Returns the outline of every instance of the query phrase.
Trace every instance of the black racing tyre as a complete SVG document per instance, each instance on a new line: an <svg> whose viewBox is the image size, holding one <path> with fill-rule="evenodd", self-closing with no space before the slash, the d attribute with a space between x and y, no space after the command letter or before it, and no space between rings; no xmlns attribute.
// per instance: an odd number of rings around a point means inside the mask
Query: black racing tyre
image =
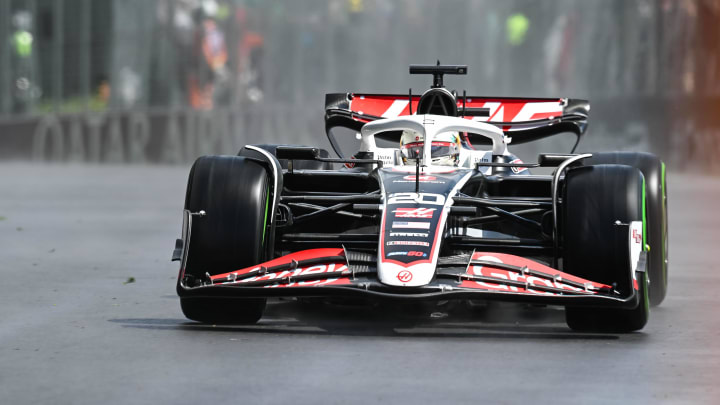
<svg viewBox="0 0 720 405"><path fill-rule="evenodd" d="M332 163L312 160L293 160L293 170L332 170L333 168ZM277 157L276 150L278 146L299 146L297 145L286 145L264 144L259 145L252 145L265 150L271 153L272 155ZM282 169L288 169L288 159L278 159ZM320 157L329 158L330 156L327 150L319 148Z"/></svg>
<svg viewBox="0 0 720 405"><path fill-rule="evenodd" d="M667 208L667 192L665 176L665 165L658 157L650 153L622 152L611 152L607 153L594 153L592 158L586 160L586 164L618 164L631 166L636 168L642 172L645 180L646 200L646 220L647 232L646 239L650 248L648 252L648 269L650 304L655 307L660 304L666 296L668 284L668 231Z"/></svg>
<svg viewBox="0 0 720 405"><path fill-rule="evenodd" d="M259 263L267 259L266 247L269 216L268 210L270 187L270 180L266 168L257 161L243 157L231 156L205 156L198 158L191 169L186 196L185 208L191 212L206 211L206 216L193 216L185 276L191 279L204 279L207 272L211 275L224 273ZM181 307L187 318L205 323L255 323L262 316L266 299L246 299L215 297L181 297Z"/></svg>
<svg viewBox="0 0 720 405"><path fill-rule="evenodd" d="M643 176L636 168L620 165L598 165L570 169L565 178L565 191L562 205L563 271L590 280L612 285L624 296L629 296L634 288L628 273L631 267L630 248L628 241L628 226L616 225L616 221L626 224L643 219ZM649 304L646 272L637 271L635 275L638 286L639 305L634 309L579 307L566 307L566 320L569 327L579 331L617 332L629 332L642 329L646 323L649 315Z"/></svg>

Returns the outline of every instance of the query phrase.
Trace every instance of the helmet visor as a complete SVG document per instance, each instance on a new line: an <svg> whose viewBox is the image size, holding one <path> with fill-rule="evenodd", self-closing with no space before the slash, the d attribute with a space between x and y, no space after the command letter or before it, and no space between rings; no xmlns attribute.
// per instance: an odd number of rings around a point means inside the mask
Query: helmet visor
<svg viewBox="0 0 720 405"><path fill-rule="evenodd" d="M431 147L431 158L450 156L456 154L457 152L456 144L449 142L433 141ZM401 147L401 154L406 159L418 159L423 154L423 142L414 142L406 144Z"/></svg>

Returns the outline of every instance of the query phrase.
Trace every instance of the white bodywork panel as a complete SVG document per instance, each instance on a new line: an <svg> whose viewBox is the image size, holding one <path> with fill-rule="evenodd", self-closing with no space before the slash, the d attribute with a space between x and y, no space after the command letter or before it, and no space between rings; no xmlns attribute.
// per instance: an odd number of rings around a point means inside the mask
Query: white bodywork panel
<svg viewBox="0 0 720 405"><path fill-rule="evenodd" d="M629 239L631 258L631 262L633 274L633 278L635 278L635 272L637 269L638 262L640 254L643 250L643 221L632 221L630 225L629 232Z"/></svg>

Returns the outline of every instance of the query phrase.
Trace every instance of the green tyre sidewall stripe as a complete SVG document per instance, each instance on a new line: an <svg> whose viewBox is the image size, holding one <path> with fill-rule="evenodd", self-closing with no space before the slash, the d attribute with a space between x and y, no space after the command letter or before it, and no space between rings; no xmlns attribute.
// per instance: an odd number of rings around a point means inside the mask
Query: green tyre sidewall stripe
<svg viewBox="0 0 720 405"><path fill-rule="evenodd" d="M270 193L269 186L268 184L268 189L266 193L266 201L264 215L264 219L263 232L262 241L263 245L265 244L265 240L267 228L268 213L269 199Z"/></svg>
<svg viewBox="0 0 720 405"><path fill-rule="evenodd" d="M666 166L664 162L661 162L661 176L662 198L663 220L663 238L662 253L663 267L662 265L663 273L663 282L667 284L668 262L667 264L668 246L668 234L667 211L666 177Z"/></svg>
<svg viewBox="0 0 720 405"><path fill-rule="evenodd" d="M642 189L642 213L643 235L643 242L642 251L646 251L647 244L646 233L647 235L646 204L647 206L646 197L646 184L643 176Z"/></svg>
<svg viewBox="0 0 720 405"><path fill-rule="evenodd" d="M643 232L643 242L642 251L648 253L646 249L647 243L646 234L647 236L646 203L647 205L646 196L646 185L645 180L643 175L642 190L642 210ZM641 275L643 287L643 291L639 293L641 293L641 299L644 301L640 304L644 305L646 311L649 313L650 309L649 290L648 277L647 273L649 269L646 260L646 267L644 271Z"/></svg>

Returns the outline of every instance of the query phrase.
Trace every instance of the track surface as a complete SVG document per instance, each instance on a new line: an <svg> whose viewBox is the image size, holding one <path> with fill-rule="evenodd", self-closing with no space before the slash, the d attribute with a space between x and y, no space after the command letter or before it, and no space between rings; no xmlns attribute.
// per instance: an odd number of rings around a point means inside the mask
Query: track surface
<svg viewBox="0 0 720 405"><path fill-rule="evenodd" d="M212 327L189 322L182 316L174 290L177 264L168 262L174 241L179 234L187 167L37 166L7 162L0 167L0 402L7 404L46 403L63 404L156 403L394 403L609 403L619 402L720 403L720 263L714 258L720 245L719 179L670 176L670 292L662 306L653 310L649 324L640 334L575 334L565 327L562 310L502 306L471 312L463 308L394 311L279 302L271 305L260 324L250 327Z"/></svg>

